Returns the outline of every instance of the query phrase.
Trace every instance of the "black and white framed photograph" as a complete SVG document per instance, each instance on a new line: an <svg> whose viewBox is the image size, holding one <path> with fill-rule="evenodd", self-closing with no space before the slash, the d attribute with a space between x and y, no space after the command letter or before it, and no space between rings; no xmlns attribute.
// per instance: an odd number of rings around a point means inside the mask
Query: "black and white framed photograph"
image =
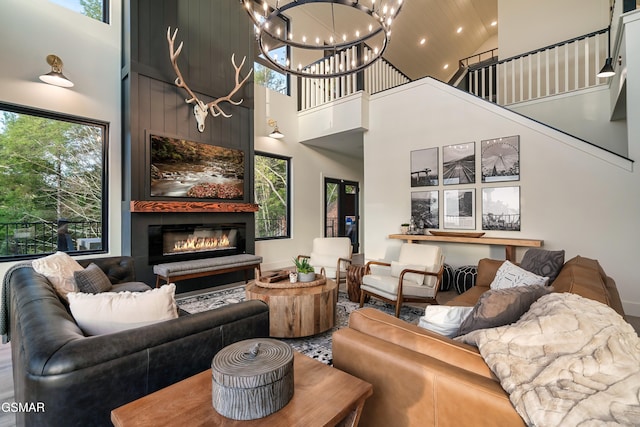
<svg viewBox="0 0 640 427"><path fill-rule="evenodd" d="M476 228L475 197L475 189L466 189L462 190L444 190L444 215L443 220L445 229L459 229L472 230Z"/></svg>
<svg viewBox="0 0 640 427"><path fill-rule="evenodd" d="M435 229L439 228L439 191L435 190L430 191L417 191L411 193L411 216L414 220L418 229Z"/></svg>
<svg viewBox="0 0 640 427"><path fill-rule="evenodd" d="M456 144L443 147L443 184L447 185L458 184L470 184L475 183L476 177L476 167L475 142Z"/></svg>
<svg viewBox="0 0 640 427"><path fill-rule="evenodd" d="M520 152L519 135L514 136L505 137L481 141L481 158L482 182L491 182L518 181L520 178Z"/></svg>
<svg viewBox="0 0 640 427"><path fill-rule="evenodd" d="M520 231L521 224L520 203L520 186L513 187L504 187L482 188L482 230L489 230Z"/></svg>
<svg viewBox="0 0 640 427"><path fill-rule="evenodd" d="M411 175L411 187L430 186L437 186L439 183L438 179L439 173L438 164L439 160L438 155L438 147L411 151L410 159Z"/></svg>

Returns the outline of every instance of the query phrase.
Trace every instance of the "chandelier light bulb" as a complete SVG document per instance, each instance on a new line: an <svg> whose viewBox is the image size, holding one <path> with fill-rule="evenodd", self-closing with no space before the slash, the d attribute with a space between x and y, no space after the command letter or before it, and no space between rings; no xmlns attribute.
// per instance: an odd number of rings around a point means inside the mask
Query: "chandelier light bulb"
<svg viewBox="0 0 640 427"><path fill-rule="evenodd" d="M320 38L318 37L316 37L315 42L316 40L316 44L320 44Z"/></svg>
<svg viewBox="0 0 640 427"><path fill-rule="evenodd" d="M358 31L357 29L355 33L356 37L360 37L360 33L359 30Z"/></svg>
<svg viewBox="0 0 640 427"><path fill-rule="evenodd" d="M306 36L303 36L302 38L302 42L305 43L306 43Z"/></svg>
<svg viewBox="0 0 640 427"><path fill-rule="evenodd" d="M371 25L370 23L368 28L369 32L371 32L373 28L372 23Z"/></svg>

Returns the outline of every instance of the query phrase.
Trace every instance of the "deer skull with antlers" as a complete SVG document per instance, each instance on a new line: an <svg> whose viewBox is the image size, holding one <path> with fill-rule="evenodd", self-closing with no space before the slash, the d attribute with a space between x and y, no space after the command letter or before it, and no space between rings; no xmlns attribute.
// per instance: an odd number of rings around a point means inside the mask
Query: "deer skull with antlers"
<svg viewBox="0 0 640 427"><path fill-rule="evenodd" d="M232 98L236 93L248 79L253 70L250 70L246 77L240 81L240 71L244 65L246 58L245 56L238 67L235 62L235 54L232 54L231 60L235 71L235 87L228 95L219 98L206 104L196 96L194 92L188 87L184 80L180 70L177 64L177 59L180 54L183 47L183 42L181 42L177 49L174 49L174 44L178 29L176 29L171 35L170 26L167 30L167 38L169 45L170 60L177 76L175 80L176 86L184 88L190 97L184 101L189 104L195 104L193 110L198 126L198 131L203 132L205 128L205 120L210 110L212 116L215 117L222 115L224 117L231 117L231 114L225 113L219 104L226 101L233 105L240 105L244 100L234 101Z"/></svg>

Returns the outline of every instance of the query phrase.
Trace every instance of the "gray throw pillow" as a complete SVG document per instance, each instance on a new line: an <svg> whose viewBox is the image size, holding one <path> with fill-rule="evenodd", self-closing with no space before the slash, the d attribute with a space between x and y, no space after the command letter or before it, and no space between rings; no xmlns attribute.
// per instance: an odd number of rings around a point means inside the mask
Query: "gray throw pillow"
<svg viewBox="0 0 640 427"><path fill-rule="evenodd" d="M531 248L525 253L519 267L540 276L549 277L549 285L553 282L558 275L564 264L565 254L565 250L552 251L535 248Z"/></svg>
<svg viewBox="0 0 640 427"><path fill-rule="evenodd" d="M457 336L463 335L478 329L485 329L507 325L516 322L524 313L528 311L531 304L544 295L553 292L553 288L548 286L534 285L528 285L502 289L490 290L484 293L480 298L467 318L462 322L458 331Z"/></svg>
<svg viewBox="0 0 640 427"><path fill-rule="evenodd" d="M93 294L110 291L112 287L112 284L103 270L94 263L92 263L83 270L74 272L74 276L79 292Z"/></svg>

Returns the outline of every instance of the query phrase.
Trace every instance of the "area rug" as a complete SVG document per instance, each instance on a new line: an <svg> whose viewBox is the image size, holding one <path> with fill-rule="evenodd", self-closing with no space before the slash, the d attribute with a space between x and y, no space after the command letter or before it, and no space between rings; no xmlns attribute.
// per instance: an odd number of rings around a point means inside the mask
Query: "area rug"
<svg viewBox="0 0 640 427"><path fill-rule="evenodd" d="M347 325L350 312L359 308L359 304L350 301L345 292L339 292L336 310L336 326L330 330L314 336L294 339L280 339L289 344L295 350L329 365L332 365L332 336L335 331ZM244 285L217 291L212 291L189 297L176 298L178 304L181 309L191 314L214 309L230 304L238 303L245 300L245 287ZM412 324L417 324L419 317L424 314L424 308L418 308L404 305L401 309L400 318ZM372 298L364 307L372 307L393 315L396 307Z"/></svg>

